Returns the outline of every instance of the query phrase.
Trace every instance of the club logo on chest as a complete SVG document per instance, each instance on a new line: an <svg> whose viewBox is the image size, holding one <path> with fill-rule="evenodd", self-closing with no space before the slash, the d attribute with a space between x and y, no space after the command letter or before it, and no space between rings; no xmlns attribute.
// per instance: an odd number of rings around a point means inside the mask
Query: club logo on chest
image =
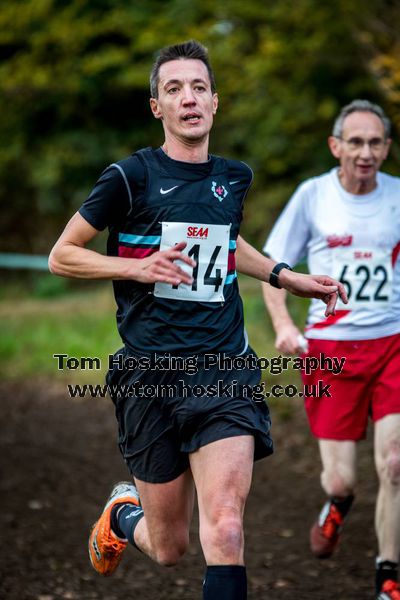
<svg viewBox="0 0 400 600"><path fill-rule="evenodd" d="M212 183L211 190L212 191L214 196L221 202L227 196L228 192L225 187L221 184L216 183L218 182L213 181Z"/></svg>

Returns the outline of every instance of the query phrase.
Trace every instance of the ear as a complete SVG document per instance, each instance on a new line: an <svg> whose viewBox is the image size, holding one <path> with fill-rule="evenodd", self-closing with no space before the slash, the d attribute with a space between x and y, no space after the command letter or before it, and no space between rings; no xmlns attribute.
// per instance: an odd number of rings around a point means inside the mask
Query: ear
<svg viewBox="0 0 400 600"><path fill-rule="evenodd" d="M154 98L150 98L150 105L153 115L156 119L162 119L162 113L159 106L158 101L158 100Z"/></svg>
<svg viewBox="0 0 400 600"><path fill-rule="evenodd" d="M213 95L213 115L215 115L217 111L218 107L218 101L219 103L218 95L219 94L215 93Z"/></svg>
<svg viewBox="0 0 400 600"><path fill-rule="evenodd" d="M336 137L332 136L329 136L328 141L328 145L330 150L332 154L336 159L340 159L341 153L341 140Z"/></svg>

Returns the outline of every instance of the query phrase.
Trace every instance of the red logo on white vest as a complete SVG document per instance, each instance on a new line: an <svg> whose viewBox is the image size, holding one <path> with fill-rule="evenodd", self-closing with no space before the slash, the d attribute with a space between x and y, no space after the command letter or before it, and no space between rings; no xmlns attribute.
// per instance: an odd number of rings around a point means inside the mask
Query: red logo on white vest
<svg viewBox="0 0 400 600"><path fill-rule="evenodd" d="M346 247L351 245L353 240L353 236L351 235L337 236L339 235L331 235L326 238L328 247L331 248L342 246Z"/></svg>

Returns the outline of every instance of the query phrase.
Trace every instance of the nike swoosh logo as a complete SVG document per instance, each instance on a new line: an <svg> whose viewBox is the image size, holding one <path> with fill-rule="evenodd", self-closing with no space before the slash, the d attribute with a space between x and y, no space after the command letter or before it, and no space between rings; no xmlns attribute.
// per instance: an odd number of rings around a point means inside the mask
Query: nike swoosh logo
<svg viewBox="0 0 400 600"><path fill-rule="evenodd" d="M240 182L240 180L236 180L234 181L230 181L229 184L232 185L233 185Z"/></svg>
<svg viewBox="0 0 400 600"><path fill-rule="evenodd" d="M175 186L173 186L173 187L166 190L165 190L162 188L160 188L160 194L164 195L167 194L180 186L177 185Z"/></svg>

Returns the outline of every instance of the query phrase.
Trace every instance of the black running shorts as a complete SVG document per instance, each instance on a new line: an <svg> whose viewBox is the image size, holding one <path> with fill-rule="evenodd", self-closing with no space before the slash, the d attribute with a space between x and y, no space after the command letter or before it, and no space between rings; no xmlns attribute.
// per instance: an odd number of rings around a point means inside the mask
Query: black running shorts
<svg viewBox="0 0 400 600"><path fill-rule="evenodd" d="M220 364L205 369L203 361L198 361L197 373L189 374L183 369L163 370L156 368L133 368L123 369L115 367L108 372L107 381L115 407L119 431L119 447L132 475L145 482L162 483L175 479L189 467L189 454L216 440L243 435L253 435L255 440L254 460L258 460L272 453L273 447L270 435L270 417L268 408L260 393L255 394L256 400L252 397L252 390L257 389L260 381L260 371L257 367L247 368L221 368ZM121 349L113 357L115 364L117 359L131 358L126 349ZM245 356L256 357L250 348ZM130 362L139 363L139 356Z"/></svg>

